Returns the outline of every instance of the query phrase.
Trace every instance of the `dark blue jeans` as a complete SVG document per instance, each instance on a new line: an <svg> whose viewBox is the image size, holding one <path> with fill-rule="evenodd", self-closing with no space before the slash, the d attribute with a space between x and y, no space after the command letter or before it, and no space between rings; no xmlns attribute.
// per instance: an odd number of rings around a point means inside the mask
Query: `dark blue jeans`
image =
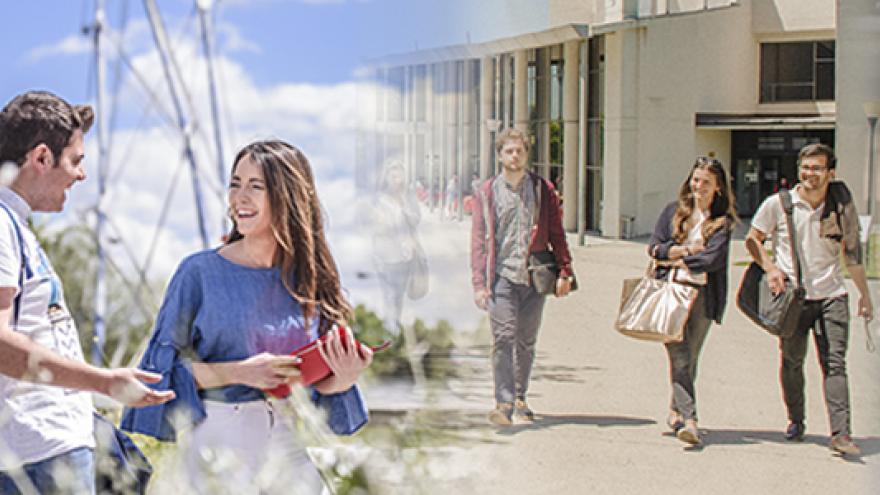
<svg viewBox="0 0 880 495"><path fill-rule="evenodd" d="M18 473L12 476L7 472L0 472L0 494L7 495L18 495L22 493L19 484L14 480L30 482L39 495L95 495L95 460L93 451L85 446L38 462L24 465Z"/></svg>

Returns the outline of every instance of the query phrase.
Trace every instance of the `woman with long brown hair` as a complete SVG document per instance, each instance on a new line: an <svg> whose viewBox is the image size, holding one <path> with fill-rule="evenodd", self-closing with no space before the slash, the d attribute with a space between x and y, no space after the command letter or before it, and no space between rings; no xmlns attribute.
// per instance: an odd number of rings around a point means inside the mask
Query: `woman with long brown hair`
<svg viewBox="0 0 880 495"><path fill-rule="evenodd" d="M725 171L720 161L700 156L695 162L687 178L680 187L678 199L668 204L661 214L650 242L649 255L659 261L666 261L656 271L657 278L666 278L672 268L675 280L698 288L698 295L686 322L683 341L665 345L669 358L672 395L667 423L681 441L693 445L701 444L697 421L695 387L698 357L712 321L720 324L726 305L729 247L732 229L737 221L734 197Z"/></svg>
<svg viewBox="0 0 880 495"><path fill-rule="evenodd" d="M244 147L235 158L229 189L229 213L233 226L224 246L191 255L182 262L168 287L142 367L164 376L156 387L174 390L179 398L167 406L125 411L122 427L167 441L176 441L178 430L192 428L184 458L196 492L214 493L218 487L234 493L315 493L321 490L321 481L289 421L277 414L277 402L262 391L299 382L298 359L288 353L326 334L326 343L318 346L334 374L313 385L313 401L328 409L328 424L335 433L351 434L367 421L366 411L355 383L373 356L364 345L359 350L348 332L347 342L342 342L337 329L352 319L352 309L341 291L338 271L325 238L322 215L309 162L300 150L282 141L259 141Z"/></svg>

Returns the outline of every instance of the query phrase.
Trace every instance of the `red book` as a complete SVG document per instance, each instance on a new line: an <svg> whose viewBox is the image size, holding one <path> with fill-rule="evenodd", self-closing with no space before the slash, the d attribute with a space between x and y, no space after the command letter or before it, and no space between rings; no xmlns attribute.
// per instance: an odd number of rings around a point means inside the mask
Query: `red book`
<svg viewBox="0 0 880 495"><path fill-rule="evenodd" d="M316 340L291 352L290 355L300 357L301 361L298 367L300 371L303 385L309 386L331 375L332 371L318 350L318 344L326 341L329 332ZM263 390L268 394L277 398L285 398L291 393L290 386L285 383L271 389ZM344 348L348 346L348 333L345 327L339 326L337 332ZM383 350L390 345L390 341L386 341L382 345L370 348L375 352ZM361 354L360 349L361 344L355 338L355 343Z"/></svg>

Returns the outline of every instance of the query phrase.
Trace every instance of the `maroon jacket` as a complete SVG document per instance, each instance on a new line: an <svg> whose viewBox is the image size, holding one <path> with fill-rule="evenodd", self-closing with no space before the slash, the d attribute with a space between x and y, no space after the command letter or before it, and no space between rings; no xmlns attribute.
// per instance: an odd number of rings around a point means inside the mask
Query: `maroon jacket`
<svg viewBox="0 0 880 495"><path fill-rule="evenodd" d="M492 177L481 184L474 194L474 203L472 219L471 244L471 257L472 283L475 292L488 288L491 292L494 286L496 262L494 199L492 184L496 177ZM529 254L546 250L551 246L561 270L560 276L569 276L573 274L571 267L571 257L562 225L560 203L553 186L550 182L531 172L527 172L530 176L535 187L535 196L537 204L535 217L536 221L532 228L530 235Z"/></svg>

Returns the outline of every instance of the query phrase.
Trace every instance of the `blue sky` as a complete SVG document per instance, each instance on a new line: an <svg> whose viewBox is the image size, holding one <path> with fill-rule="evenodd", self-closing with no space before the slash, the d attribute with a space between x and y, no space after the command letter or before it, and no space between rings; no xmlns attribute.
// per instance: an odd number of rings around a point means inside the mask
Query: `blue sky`
<svg viewBox="0 0 880 495"><path fill-rule="evenodd" d="M354 274L372 269L370 230L364 227L363 212L370 199L355 187L356 140L367 124L372 85L354 75L372 57L464 42L467 36L456 19L467 0L221 0L216 8L217 64L222 93L225 167L228 172L236 149L255 139L278 137L301 147L313 165L320 197L327 213L328 238L354 302L379 300L375 286L360 283ZM160 115L174 113L141 0L128 0L128 26L122 39L119 32L122 0L108 0L108 94L116 84L113 73L120 45L143 81L127 69L121 71L117 125L113 128L109 164L111 175L102 207L110 220L111 258L125 270L132 270L126 248L140 265L147 259L154 236L158 245L147 272L158 284L165 282L183 257L201 249L188 168L183 167L181 134ZM93 0L33 0L2 3L4 28L0 33L0 60L5 71L0 79L1 104L27 89L48 89L75 103L94 102L92 53L89 39L80 34L82 26L93 21ZM221 217L225 213L226 179L217 178L204 59L199 45L197 20L192 15L195 0L158 0L192 103L190 114L195 116L195 152L198 159L211 246L219 243ZM86 168L91 178L73 188L64 213L40 218L53 225L94 222L93 210L97 203L97 142L94 130L86 136ZM466 272L466 255L436 252L432 263L451 265ZM451 308L460 302L455 289L442 292L438 283L432 297L444 300L436 308ZM424 232L426 245L445 246L442 231ZM158 219L167 197L171 205L167 219L160 227ZM452 313L469 314L464 307ZM428 236L441 236L429 243Z"/></svg>
<svg viewBox="0 0 880 495"><path fill-rule="evenodd" d="M373 57L430 46L464 41L465 35L454 28L453 7L456 1L404 0L221 0L215 5L217 25L232 25L246 47L226 54L244 65L256 83L261 86L281 82L333 83L350 79L355 69ZM91 54L81 51L87 47L87 38L77 36L83 26L93 20L94 0L32 0L25 2L5 2L1 8L6 22L0 34L0 55L5 73L0 81L0 94L5 101L18 92L35 87L48 88L75 101L88 97L87 84ZM198 24L191 16L195 0L159 0L158 4L171 34L185 29L197 34ZM129 27L137 19L146 19L142 2L136 0L109 0L107 13L110 26L119 29L123 4L127 1ZM48 48L70 37L78 40L78 53L61 53L33 60L34 51ZM225 31L218 29L219 44L222 51Z"/></svg>

